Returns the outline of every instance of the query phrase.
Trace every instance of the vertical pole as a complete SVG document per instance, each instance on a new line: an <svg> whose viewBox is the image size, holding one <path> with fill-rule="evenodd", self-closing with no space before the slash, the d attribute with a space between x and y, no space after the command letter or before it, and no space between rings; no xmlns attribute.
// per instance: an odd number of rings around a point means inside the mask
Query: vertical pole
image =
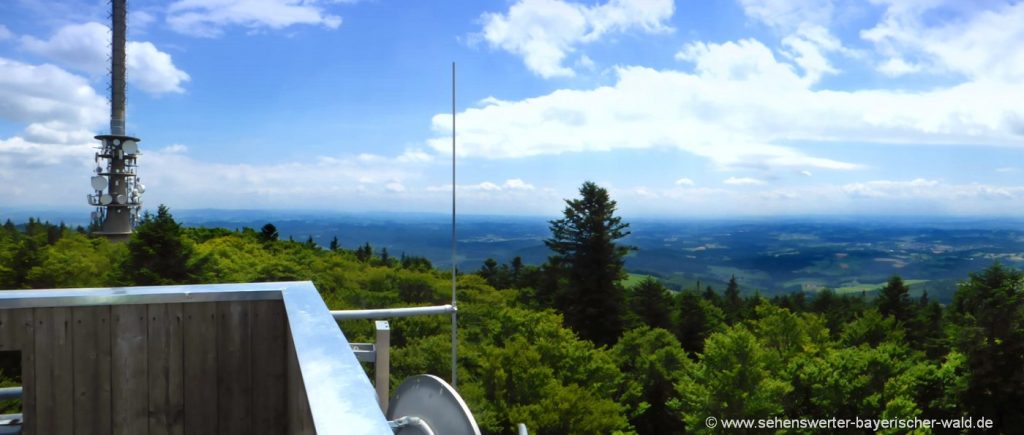
<svg viewBox="0 0 1024 435"><path fill-rule="evenodd" d="M457 280L456 273L457 268L456 265L456 87L456 67L455 62L452 62L452 233L451 237L452 241L452 305L454 309L451 315L452 328L451 331L451 338L452 366L451 383L452 387L457 389L457 313L456 284Z"/></svg>
<svg viewBox="0 0 1024 435"><path fill-rule="evenodd" d="M126 76L126 43L127 21L127 0L112 0L112 42L111 65L111 98L110 131L112 135L125 135Z"/></svg>
<svg viewBox="0 0 1024 435"><path fill-rule="evenodd" d="M389 405L390 367L390 331L389 322L385 320L375 321L375 328L376 332L375 339L375 388L382 411L386 413Z"/></svg>

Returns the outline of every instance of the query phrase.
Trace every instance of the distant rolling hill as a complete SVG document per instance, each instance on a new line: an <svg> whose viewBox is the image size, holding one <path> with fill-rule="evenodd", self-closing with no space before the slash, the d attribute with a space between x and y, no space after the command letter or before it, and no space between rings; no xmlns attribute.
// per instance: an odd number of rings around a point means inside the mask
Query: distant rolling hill
<svg viewBox="0 0 1024 435"><path fill-rule="evenodd" d="M844 293L872 292L895 273L909 281L915 294L926 289L933 298L948 300L957 282L997 261L1024 269L1024 222L1017 220L983 219L832 219L811 218L715 221L638 219L631 222L632 235L623 241L640 248L626 259L627 269L637 274L655 276L674 289L711 285L720 291L733 275L746 292L758 291L767 295L799 291L814 292L828 287ZM377 250L386 247L393 257L402 253L427 257L438 267L445 268L451 264L449 216L422 214L347 214L314 212L187 210L174 213L188 225L232 228L259 227L268 222L274 222L282 236L303 240L310 236L325 247L334 236L348 250L368 242ZM546 217L460 216L458 222L458 260L461 270L476 271L487 257L506 262L519 255L528 264L540 264L550 255L542 240L550 236Z"/></svg>

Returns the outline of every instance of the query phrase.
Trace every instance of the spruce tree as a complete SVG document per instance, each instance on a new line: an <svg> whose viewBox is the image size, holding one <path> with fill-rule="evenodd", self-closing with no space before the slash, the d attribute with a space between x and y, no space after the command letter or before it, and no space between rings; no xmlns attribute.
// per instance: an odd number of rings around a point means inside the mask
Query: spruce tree
<svg viewBox="0 0 1024 435"><path fill-rule="evenodd" d="M606 189L588 181L580 189L580 199L565 200L564 218L548 222L553 236L544 243L556 253L548 260L553 268L559 271L565 282L558 285L553 298L555 307L564 314L566 324L575 330L583 337L601 345L613 344L624 330L624 290L618 283L624 276L624 256L635 248L615 243L630 233L626 229L630 226L615 215L617 204L610 198Z"/></svg>

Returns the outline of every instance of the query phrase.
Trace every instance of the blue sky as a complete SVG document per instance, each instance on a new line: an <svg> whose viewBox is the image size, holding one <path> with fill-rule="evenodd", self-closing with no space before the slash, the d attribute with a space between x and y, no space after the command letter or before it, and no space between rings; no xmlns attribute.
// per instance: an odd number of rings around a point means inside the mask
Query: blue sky
<svg viewBox="0 0 1024 435"><path fill-rule="evenodd" d="M515 0L508 1L268 0L134 0L130 3L128 131L141 138L140 174L147 187L144 202L178 208L243 208L442 212L450 208L450 62L458 64L460 210L480 214L555 214L585 179L607 186L626 216L859 215L1024 215L1024 51L1024 2L913 0L825 1ZM83 209L93 162L92 135L106 132L107 1L12 0L0 3L0 184L0 200L7 208Z"/></svg>

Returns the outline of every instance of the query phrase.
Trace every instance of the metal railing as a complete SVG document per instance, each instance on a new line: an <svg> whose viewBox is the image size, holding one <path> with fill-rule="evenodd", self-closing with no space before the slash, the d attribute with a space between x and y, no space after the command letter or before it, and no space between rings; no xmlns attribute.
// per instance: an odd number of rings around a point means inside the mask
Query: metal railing
<svg viewBox="0 0 1024 435"><path fill-rule="evenodd" d="M349 320L375 320L375 343L350 343L353 352L359 361L374 364L375 381L374 385L380 407L385 413L389 405L390 389L390 325L388 320L378 320L384 319L421 316L451 314L456 312L457 308L452 305L378 309L348 310L332 310L331 313L336 321Z"/></svg>

